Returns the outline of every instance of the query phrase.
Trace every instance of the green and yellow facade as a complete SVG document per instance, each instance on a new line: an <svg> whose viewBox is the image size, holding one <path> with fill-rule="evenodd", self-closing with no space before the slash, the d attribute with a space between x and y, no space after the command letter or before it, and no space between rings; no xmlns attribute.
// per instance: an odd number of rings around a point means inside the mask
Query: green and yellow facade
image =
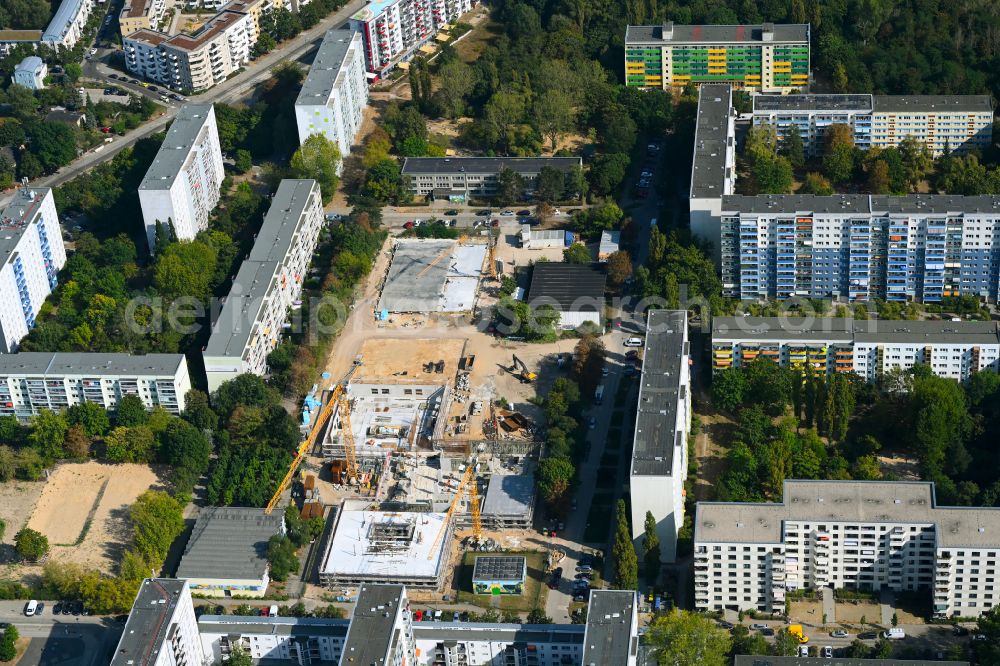
<svg viewBox="0 0 1000 666"><path fill-rule="evenodd" d="M802 24L775 24L724 26L675 25L669 22L659 26L629 26L626 33L625 56L625 77L627 86L646 88L681 88L691 83L728 83L735 87L772 93L785 93L808 90L810 65L809 26Z"/></svg>

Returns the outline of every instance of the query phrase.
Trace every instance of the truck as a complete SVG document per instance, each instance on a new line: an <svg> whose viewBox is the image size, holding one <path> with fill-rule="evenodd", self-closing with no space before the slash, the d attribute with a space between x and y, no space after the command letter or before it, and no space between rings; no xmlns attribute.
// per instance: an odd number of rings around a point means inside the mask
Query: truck
<svg viewBox="0 0 1000 666"><path fill-rule="evenodd" d="M595 396L594 400L596 405L601 405L603 400L604 390L604 385L602 384L597 387L595 391Z"/></svg>
<svg viewBox="0 0 1000 666"><path fill-rule="evenodd" d="M800 644L808 643L809 639L803 632L803 628L801 624L794 624L788 626L788 632L793 635L796 636Z"/></svg>

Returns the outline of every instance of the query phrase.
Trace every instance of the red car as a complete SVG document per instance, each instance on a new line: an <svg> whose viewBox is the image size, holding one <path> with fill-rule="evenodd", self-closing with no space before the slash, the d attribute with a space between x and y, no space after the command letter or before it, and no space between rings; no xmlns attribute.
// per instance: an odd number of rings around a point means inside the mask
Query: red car
<svg viewBox="0 0 1000 666"><path fill-rule="evenodd" d="M418 622L422 621L423 617L423 611L419 610L415 610L413 613L413 620L417 622Z"/></svg>
<svg viewBox="0 0 1000 666"><path fill-rule="evenodd" d="M110 133L112 132L112 128L110 127L104 127L100 128L100 131L104 133Z"/></svg>
<svg viewBox="0 0 1000 666"><path fill-rule="evenodd" d="M415 224L413 221L407 221L403 226L404 229L408 230L414 228Z"/></svg>

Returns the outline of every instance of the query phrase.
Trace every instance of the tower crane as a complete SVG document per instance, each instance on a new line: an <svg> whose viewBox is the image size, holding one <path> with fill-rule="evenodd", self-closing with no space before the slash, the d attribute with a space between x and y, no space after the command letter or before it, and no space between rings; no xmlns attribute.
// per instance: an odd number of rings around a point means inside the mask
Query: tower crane
<svg viewBox="0 0 1000 666"><path fill-rule="evenodd" d="M445 516L444 522L431 547L428 559L432 559L442 538L447 531L448 526L466 492L469 492L470 511L472 519L473 534L474 540L478 543L481 539L481 517L478 499L478 490L475 475L477 460L473 457L469 462Z"/></svg>
<svg viewBox="0 0 1000 666"><path fill-rule="evenodd" d="M359 479L359 471L357 466L355 444L350 419L350 408L348 399L346 393L342 391L340 396L339 411L341 423L341 432L345 453L348 480L352 479L356 480Z"/></svg>

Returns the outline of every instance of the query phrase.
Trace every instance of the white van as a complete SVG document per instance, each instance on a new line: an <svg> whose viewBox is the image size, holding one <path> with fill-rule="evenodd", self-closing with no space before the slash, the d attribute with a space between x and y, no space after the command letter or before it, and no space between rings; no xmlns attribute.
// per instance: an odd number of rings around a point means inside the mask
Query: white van
<svg viewBox="0 0 1000 666"><path fill-rule="evenodd" d="M26 605L24 611L24 615L28 617L34 616L36 612L38 605L38 600L30 600Z"/></svg>
<svg viewBox="0 0 1000 666"><path fill-rule="evenodd" d="M882 633L883 638L888 639L901 639L905 638L905 633L903 629L898 627L894 627L887 630Z"/></svg>
<svg viewBox="0 0 1000 666"><path fill-rule="evenodd" d="M644 343L643 338L637 337L629 337L623 343L625 347L642 347Z"/></svg>
<svg viewBox="0 0 1000 666"><path fill-rule="evenodd" d="M278 617L278 612L279 610L277 605L271 605L269 608L268 613L268 617Z"/></svg>

